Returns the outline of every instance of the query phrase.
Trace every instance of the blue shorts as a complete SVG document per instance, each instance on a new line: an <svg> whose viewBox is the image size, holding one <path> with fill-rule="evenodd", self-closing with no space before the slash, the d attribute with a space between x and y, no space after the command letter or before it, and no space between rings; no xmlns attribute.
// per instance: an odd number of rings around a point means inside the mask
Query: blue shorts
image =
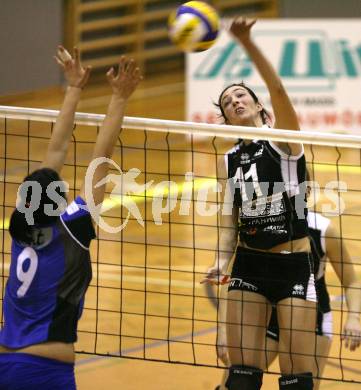
<svg viewBox="0 0 361 390"><path fill-rule="evenodd" d="M61 362L56 360L45 358L23 353L0 353L0 390L76 390L74 370L74 364Z"/></svg>

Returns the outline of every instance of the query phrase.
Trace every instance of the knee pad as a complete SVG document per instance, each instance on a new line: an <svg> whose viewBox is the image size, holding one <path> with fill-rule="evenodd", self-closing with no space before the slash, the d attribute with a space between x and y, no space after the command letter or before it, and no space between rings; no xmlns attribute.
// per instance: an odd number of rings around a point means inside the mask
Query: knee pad
<svg viewBox="0 0 361 390"><path fill-rule="evenodd" d="M313 382L312 373L308 372L306 373L294 374L281 376L279 379L279 389L282 390L312 390L313 388Z"/></svg>
<svg viewBox="0 0 361 390"><path fill-rule="evenodd" d="M229 375L226 382L226 388L230 390L259 390L262 385L263 371L255 367L246 366L242 365L235 365L230 367L229 371Z"/></svg>

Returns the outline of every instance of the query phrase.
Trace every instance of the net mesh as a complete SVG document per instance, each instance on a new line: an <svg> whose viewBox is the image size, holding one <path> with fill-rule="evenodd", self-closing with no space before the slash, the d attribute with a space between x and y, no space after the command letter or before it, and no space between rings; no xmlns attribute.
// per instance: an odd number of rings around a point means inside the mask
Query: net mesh
<svg viewBox="0 0 361 390"><path fill-rule="evenodd" d="M97 227L97 238L91 245L93 278L87 293L84 311L79 326L76 352L216 367L224 366L216 354L216 342L220 319L218 310L220 289L199 284L206 270L213 262L219 234L219 217L214 211L221 197L215 186L218 180L217 161L234 145L237 132L228 135L234 138L223 138L222 127L182 124L172 132L171 123L158 121L156 126L146 119L133 122L128 117L119 136L113 159L124 173L134 170L137 187L122 198L114 190L114 184L108 186L103 220L112 227L127 225L116 233L109 233ZM361 137L315 135L311 138L308 133L304 138L308 169L320 188L319 195L315 190L310 208L328 216L340 234L332 239L343 241L356 264L357 276L361 277L361 211L359 203L361 188ZM9 218L16 202L17 188L25 176L37 167L43 156L53 126L54 112L44 112L43 116L20 109L16 114L0 110L0 196L1 200L0 223L2 244L1 259L1 304L9 269L11 243L8 231ZM347 313L343 291L332 267L328 263L326 277L334 315L333 340L324 378L361 383L360 351L351 352L343 347L340 338ZM87 168L102 116L78 116L66 164L61 177L70 184L69 199L78 192ZM279 372L278 366L272 365L269 372ZM159 127L159 131L150 131L154 127ZM205 132L209 136L197 137ZM113 166L113 173L119 173Z"/></svg>

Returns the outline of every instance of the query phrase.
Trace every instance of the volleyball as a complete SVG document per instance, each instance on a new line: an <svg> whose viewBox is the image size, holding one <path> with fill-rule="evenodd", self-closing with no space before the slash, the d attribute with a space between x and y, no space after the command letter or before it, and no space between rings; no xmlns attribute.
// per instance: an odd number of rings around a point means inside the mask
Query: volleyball
<svg viewBox="0 0 361 390"><path fill-rule="evenodd" d="M208 49L215 43L219 30L219 17L215 9L208 4L202 1L190 1L179 6L177 10L170 15L168 23L169 27L169 36L172 42L181 50L185 52L200 52Z"/></svg>

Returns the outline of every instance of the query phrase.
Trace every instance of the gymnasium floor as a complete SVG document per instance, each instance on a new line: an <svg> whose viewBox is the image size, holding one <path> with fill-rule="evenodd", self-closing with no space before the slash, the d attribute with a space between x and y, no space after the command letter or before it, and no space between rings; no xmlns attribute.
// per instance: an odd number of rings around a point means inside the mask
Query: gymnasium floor
<svg viewBox="0 0 361 390"><path fill-rule="evenodd" d="M164 220L172 222L157 226L149 221L144 229L133 220L115 239L104 232L99 234L100 242L92 244L92 259L99 257L99 263L93 266L94 277L86 299L86 308L80 324L78 350L92 351L95 347L99 354L118 354L121 348L123 354L130 357L177 361L207 365L217 365L214 345L216 336L215 329L216 313L204 287L199 283L204 272L212 262L217 234L215 217L196 217L192 210L189 216L178 216L179 206ZM154 389L214 389L221 375L221 369L107 357L79 353L76 368L79 389L89 390L102 388L131 390L141 388ZM172 180L177 182L179 191L184 189L184 172L195 171L197 183L203 180L213 180L215 168L214 146L210 140L203 139L194 145L197 152L193 154L183 151L191 145L188 137L172 136L166 142L164 135L150 134L145 141L144 132L130 132L125 130L121 137L123 144L122 154L118 148L115 159L126 170L135 166L148 174L139 176L146 181ZM147 82L136 92L128 107L126 115L179 120L183 119L184 96L182 75L175 75L166 79ZM361 211L359 205L359 195L361 190L360 151L347 151L342 148L339 163L346 165L339 170L340 180L346 181L353 190L343 195L346 207L342 222L343 236L349 239L348 246L352 256L360 263L360 233ZM10 159L26 155L30 150L30 158L36 160L41 158L44 147L43 141L33 139L28 145L27 137L9 136L6 146L4 140L4 121L0 118L0 170L3 175L5 164L4 156L6 147L7 182L19 183L28 169L35 166ZM325 372L326 377L340 378L339 358L357 359L357 362L345 361L343 365L344 378L361 381L361 350L351 353L340 350L339 337L335 336L331 353L332 358ZM306 148L308 160L315 163L315 178L322 186L330 180L336 180L336 169L334 164L338 157L337 151L326 148ZM62 96L57 88L50 93L35 93L16 98L0 99L0 104L59 109ZM102 85L86 90L78 111L103 113L109 98L108 89ZM48 134L50 128L46 123L28 126L27 122L8 121L6 133L41 135ZM90 157L91 145L79 144L69 154L68 163L86 164ZM329 266L327 276L335 310L341 308L341 290L333 272ZM73 177L81 178L83 169L69 167L64 170L64 178L78 187L80 182ZM76 131L76 140L94 140L96 128L79 127ZM359 389L361 385L325 381L320 389ZM15 204L16 184L6 184L6 205ZM265 375L263 389L277 389L277 376ZM150 199L136 202L143 214L150 218ZM219 140L215 146L220 154L229 148L232 142ZM115 208L107 214L109 223L115 223L121 208ZM335 333L340 329L340 313L335 311ZM168 164L167 144L174 150ZM9 253L9 239L5 237L4 251ZM4 263L6 274L9 256L5 254ZM145 142L149 149L145 155L144 150L133 147L143 147ZM317 208L327 201L322 195ZM11 210L9 206L6 210L5 222ZM194 231L191 224L193 220L198 224ZM4 185L0 183L0 193L4 194ZM338 224L340 220L334 217L333 223ZM160 146L164 151L152 151ZM360 266L357 271L361 278ZM273 371L279 370L275 365Z"/></svg>

